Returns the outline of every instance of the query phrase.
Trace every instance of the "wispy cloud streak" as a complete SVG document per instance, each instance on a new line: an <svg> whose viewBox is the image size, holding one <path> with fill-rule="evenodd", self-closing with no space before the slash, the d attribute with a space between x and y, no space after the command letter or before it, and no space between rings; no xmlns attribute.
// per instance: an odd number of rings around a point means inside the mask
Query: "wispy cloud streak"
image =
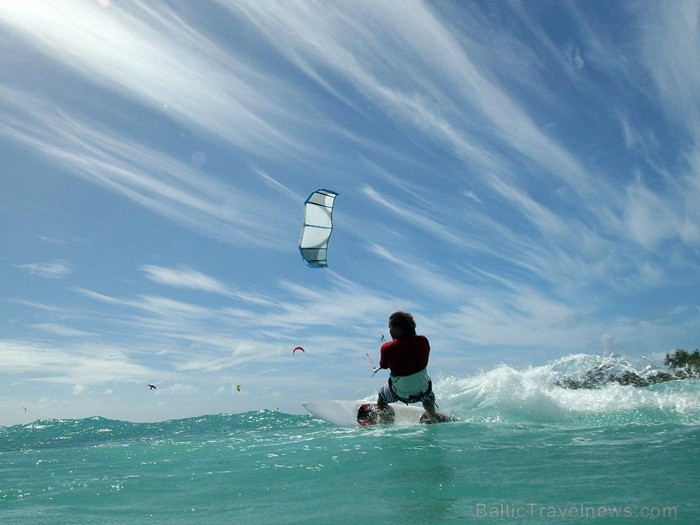
<svg viewBox="0 0 700 525"><path fill-rule="evenodd" d="M287 132L272 122L289 113L276 101L265 94L265 85L271 82L259 71L253 70L199 32L176 13L165 6L146 2L115 3L105 10L95 2L46 2L29 0L3 2L0 8L0 22L26 36L42 53L72 69L89 80L121 93L206 131L222 137L248 150L263 153L266 148L300 149L301 145Z"/></svg>
<svg viewBox="0 0 700 525"><path fill-rule="evenodd" d="M220 181L187 164L178 161L158 151L153 150L117 133L94 126L49 109L45 103L34 98L0 88L6 106L16 110L6 114L0 126L0 133L41 152L53 162L76 175L107 188L195 230L225 241L275 245L274 217L257 215L257 197L253 194Z"/></svg>

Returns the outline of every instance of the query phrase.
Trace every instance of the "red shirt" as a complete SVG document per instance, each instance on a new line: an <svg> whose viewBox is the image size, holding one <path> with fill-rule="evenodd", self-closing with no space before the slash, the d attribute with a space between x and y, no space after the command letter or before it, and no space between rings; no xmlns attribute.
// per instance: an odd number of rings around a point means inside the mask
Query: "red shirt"
<svg viewBox="0 0 700 525"><path fill-rule="evenodd" d="M430 347L428 339L421 335L403 337L384 343L380 350L380 367L390 369L392 375L397 376L407 376L418 372L426 368L428 363L429 357Z"/></svg>

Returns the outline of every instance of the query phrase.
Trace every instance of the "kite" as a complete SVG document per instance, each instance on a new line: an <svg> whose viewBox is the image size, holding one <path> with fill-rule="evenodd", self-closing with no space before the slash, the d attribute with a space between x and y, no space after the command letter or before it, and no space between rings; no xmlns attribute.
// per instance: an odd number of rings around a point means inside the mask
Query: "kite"
<svg viewBox="0 0 700 525"><path fill-rule="evenodd" d="M236 384L236 389L239 393L241 390L241 385L239 384L237 386Z"/></svg>
<svg viewBox="0 0 700 525"><path fill-rule="evenodd" d="M333 229L332 212L335 198L338 194L334 191L323 189L318 189L310 194L304 204L304 216L299 245L299 249L304 260L309 267L316 268L322 268L327 267L327 253L328 243Z"/></svg>
<svg viewBox="0 0 700 525"><path fill-rule="evenodd" d="M151 390L156 389L156 386L152 384L151 384L146 385L150 388L148 389Z"/></svg>
<svg viewBox="0 0 700 525"><path fill-rule="evenodd" d="M294 348L292 353L294 354L298 351L302 351L300 352L305 353L305 351L302 347L298 346Z"/></svg>

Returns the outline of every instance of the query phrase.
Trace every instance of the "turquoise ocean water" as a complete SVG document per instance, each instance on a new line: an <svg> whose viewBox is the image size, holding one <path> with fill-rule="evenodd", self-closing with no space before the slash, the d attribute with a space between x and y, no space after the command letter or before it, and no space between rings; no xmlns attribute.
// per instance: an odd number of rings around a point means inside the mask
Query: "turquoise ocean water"
<svg viewBox="0 0 700 525"><path fill-rule="evenodd" d="M155 423L129 423L96 417L79 420L39 420L29 424L0 428L0 524L278 523L621 523L700 523L700 380L677 381L641 388L611 384L592 390L570 390L555 385L557 379L583 373L594 357L580 356L521 371L504 366L469 378L434 377L440 406L462 420L453 424L341 429L307 416L268 411L214 415Z"/></svg>

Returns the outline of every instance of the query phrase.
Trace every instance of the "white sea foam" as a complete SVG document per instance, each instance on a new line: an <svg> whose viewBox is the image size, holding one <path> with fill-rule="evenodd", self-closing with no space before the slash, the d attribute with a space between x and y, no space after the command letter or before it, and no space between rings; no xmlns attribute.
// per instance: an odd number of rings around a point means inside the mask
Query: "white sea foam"
<svg viewBox="0 0 700 525"><path fill-rule="evenodd" d="M545 365L518 370L506 365L469 377L435 377L435 391L442 408L465 420L478 421L531 422L536 423L579 422L587 424L630 423L659 423L668 422L697 423L700 419L700 381L695 379L667 382L645 387L638 387L611 382L604 383L594 388L566 388L563 379L579 381L591 370L604 366L605 376L621 377L626 373L634 373L643 376L659 370L646 366L640 371L623 356L594 356L581 354L564 358Z"/></svg>

